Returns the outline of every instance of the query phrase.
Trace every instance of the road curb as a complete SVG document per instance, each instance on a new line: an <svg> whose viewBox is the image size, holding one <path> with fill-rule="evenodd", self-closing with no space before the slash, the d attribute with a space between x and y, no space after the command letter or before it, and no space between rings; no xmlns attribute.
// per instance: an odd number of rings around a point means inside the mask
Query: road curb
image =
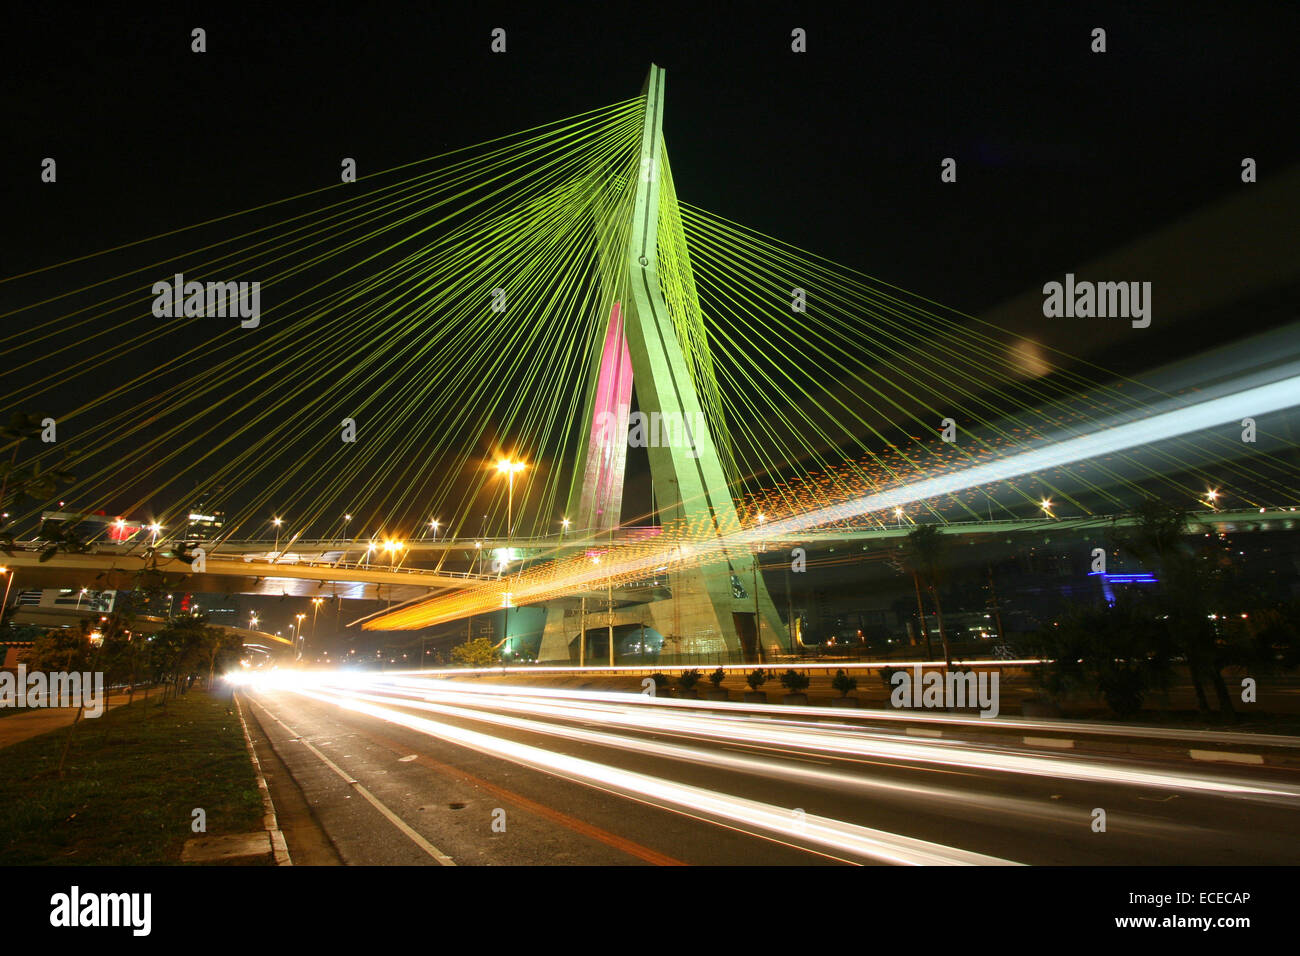
<svg viewBox="0 0 1300 956"><path fill-rule="evenodd" d="M279 827L274 805L239 702L237 694L232 694L232 700L235 705L249 754L255 771L258 787L261 793L265 812L263 822L270 839L274 864L278 866L293 866L283 833Z"/></svg>

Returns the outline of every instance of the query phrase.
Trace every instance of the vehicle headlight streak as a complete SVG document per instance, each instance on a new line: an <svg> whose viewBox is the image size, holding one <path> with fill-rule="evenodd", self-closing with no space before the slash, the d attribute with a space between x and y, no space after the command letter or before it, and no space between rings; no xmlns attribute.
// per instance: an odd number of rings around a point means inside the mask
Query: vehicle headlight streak
<svg viewBox="0 0 1300 956"><path fill-rule="evenodd" d="M595 705L573 706L497 697L479 704L487 711L433 702L437 700L465 702L465 694L434 690L421 700L403 699L402 706L543 734L678 759L693 759L702 754L708 762L718 763L716 754L652 741L635 741L616 735L507 716L499 711L578 721L598 720L635 731L674 734L774 748L785 751L916 762L948 768L1002 772L1097 783L1118 784L1293 801L1298 796L1294 788L1251 786L1234 781L1171 771L1159 772L1132 770L1110 764L1068 758L1001 753L951 741L914 742L849 731L828 731L817 728L773 728L759 721L681 713L660 712L640 706ZM392 698L350 689L346 695L380 704ZM843 784L856 778L832 774L827 777Z"/></svg>
<svg viewBox="0 0 1300 956"><path fill-rule="evenodd" d="M693 815L711 816L746 829L756 829L789 840L811 844L883 862L912 865L1016 865L1012 861L877 830L808 813L798 818L789 809L609 766L420 717L356 696L321 693L303 688L294 691L302 696L362 713L494 756L590 785L615 790L654 803L678 808ZM497 722L509 727L511 720L523 730L530 722L501 716Z"/></svg>
<svg viewBox="0 0 1300 956"><path fill-rule="evenodd" d="M837 522L949 495L1176 438L1249 417L1256 418L1300 403L1300 374L1277 381L1245 388L1236 392L1056 442L948 473L782 517L770 517L761 525L733 529L716 536L697 535L688 540L665 541L660 547L628 548L596 566L585 560L566 561L468 592L439 598L372 619L363 626L368 630L415 629L500 607L501 595L508 587L514 606L536 602L566 591L606 585L611 579L627 579L650 572L661 565L706 564L721 559L729 550L748 551L768 540Z"/></svg>

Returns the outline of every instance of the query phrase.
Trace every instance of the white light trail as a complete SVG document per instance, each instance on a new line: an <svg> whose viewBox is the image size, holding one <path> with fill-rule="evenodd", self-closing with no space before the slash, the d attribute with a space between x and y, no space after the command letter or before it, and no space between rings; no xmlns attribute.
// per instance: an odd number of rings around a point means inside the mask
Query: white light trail
<svg viewBox="0 0 1300 956"><path fill-rule="evenodd" d="M591 785L610 789L696 815L712 816L742 829L760 830L797 843L803 842L868 859L907 865L1016 865L1012 861L877 830L813 814L795 815L790 809L609 766L424 718L365 700L298 689L303 696L368 715L494 756Z"/></svg>
<svg viewBox="0 0 1300 956"><path fill-rule="evenodd" d="M1300 789L1285 785L1253 786L1231 778L1178 770L1138 770L1079 756L1042 756L1000 752L956 740L924 741L900 740L858 731L805 726L773 726L767 721L593 703L577 706L499 696L488 698L440 689L426 693L423 700L404 700L403 706L531 732L679 759L674 745L651 742L630 743L627 737L507 716L498 711L539 717L602 723L637 732L658 732L804 753L853 758L869 758L911 762L953 769L965 769L1099 783L1294 801L1300 796ZM383 705L391 698L350 689L355 696ZM453 705L457 702L486 709L474 710ZM452 702L451 706L435 703L439 699Z"/></svg>

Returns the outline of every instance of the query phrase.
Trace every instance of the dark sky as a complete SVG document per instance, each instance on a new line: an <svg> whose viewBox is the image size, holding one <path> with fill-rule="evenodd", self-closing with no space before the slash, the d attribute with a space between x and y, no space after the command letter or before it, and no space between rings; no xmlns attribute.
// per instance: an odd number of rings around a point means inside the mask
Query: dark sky
<svg viewBox="0 0 1300 956"><path fill-rule="evenodd" d="M151 13L11 13L3 33L5 147L0 155L6 217L1 271L4 275L333 182L343 154L373 171L636 95L651 59L668 70L666 134L683 198L964 311L979 312L1053 275L1239 188L1239 158L1254 155L1264 179L1300 161L1295 42L1300 33L1300 9L1294 4L851 4L844 13L790 7L778 16L648 4L642 21L615 3L547 12L545 3L511 8L485 3L458 10L439 4L293 15L266 4L242 16L219 4ZM58 189L38 189L38 162L48 154L60 160ZM960 162L956 186L939 183L939 160L949 155ZM189 30L198 24L208 31L208 54L189 53ZM808 30L809 53L791 54L788 34L795 25ZM489 54L489 30L507 28L508 53ZM1109 53L1088 51L1093 26L1107 28Z"/></svg>
<svg viewBox="0 0 1300 956"><path fill-rule="evenodd" d="M1300 164L1297 43L1300 5L1280 3L954 4L856 3L838 10L789 4L775 16L738 4L563 5L349 4L351 12L257 4L241 15L232 4L173 5L150 12L51 11L41 4L9 10L0 36L0 196L3 200L0 278L337 182L340 156L356 156L363 175L637 95L651 60L667 68L666 136L679 193L685 200L959 310L982 316L1053 278L1239 194L1241 157L1258 160L1261 190ZM1275 283L1240 306L1231 319L1145 340L1142 353L1125 355L1070 331L1070 349L1110 363L1157 364L1296 317L1295 284ZM0 311L56 293L95 273L74 268L0 286ZM1252 234L1249 222L1228 218L1226 229L1254 250L1284 256L1296 249L1295 232ZM59 160L58 185L39 184L39 163L47 155ZM938 164L948 155L958 160L958 183L941 184ZM493 27L508 30L508 53L488 52ZM207 29L208 53L190 53L190 30ZM807 30L808 53L790 53L790 30ZM1108 53L1090 53L1092 28L1106 28Z"/></svg>
<svg viewBox="0 0 1300 956"><path fill-rule="evenodd" d="M242 14L226 3L129 13L21 11L10 16L0 39L4 147L0 152L5 214L0 276L6 276L337 182L340 156L356 157L363 175L637 95L651 60L668 69L665 133L681 198L961 311L983 316L1026 293L1032 321L1041 284L1254 188L1259 196L1300 167L1295 40L1300 34L1300 9L1294 4L858 4L757 14L743 7L566 5L560 15L539 5L483 5L356 6L347 14L321 8L303 16L261 4ZM1230 322L1217 311L1193 330L1156 331L1139 350L1089 337L1099 326L1045 331L1057 344L1126 371L1168 361L1295 318L1295 281L1219 297L1238 304ZM0 308L26 303L100 274L74 266L0 287ZM1214 241L1248 241L1251 252L1292 259L1297 234L1253 231L1249 220L1228 218ZM1247 188L1238 178L1243 155L1257 159L1261 183ZM37 177L43 156L58 158L59 183L45 187ZM958 183L940 183L940 160L958 159ZM1196 271L1214 277L1217 249L1186 248L1211 264ZM190 52L190 30L206 28L208 53ZM488 50L493 27L507 29L507 53ZM790 31L807 30L808 53L790 52ZM1108 53L1090 52L1092 28L1106 29ZM1183 254L1176 235L1162 253L1165 270Z"/></svg>

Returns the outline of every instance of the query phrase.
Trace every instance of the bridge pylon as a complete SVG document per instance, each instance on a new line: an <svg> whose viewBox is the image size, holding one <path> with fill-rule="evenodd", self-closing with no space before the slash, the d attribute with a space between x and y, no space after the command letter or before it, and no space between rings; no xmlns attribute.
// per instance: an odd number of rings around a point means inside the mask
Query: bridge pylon
<svg viewBox="0 0 1300 956"><path fill-rule="evenodd" d="M647 450L660 523L666 528L689 529L691 536L717 539L740 526L731 490L660 281L658 238L664 155L662 132L665 78L664 69L652 64L647 80L638 172L622 262L604 270L618 285L602 342L596 343L592 392L587 401L592 431L577 468L583 482L570 495L570 514L575 516L575 532L595 537L618 528L629 436L628 421L633 384L639 411L651 421L673 425L667 429L653 428ZM732 660L759 661L756 634L761 633L762 651L789 647L788 634L748 549L730 548L715 563L670 569L666 577L671 596L614 610L615 627L641 624L667 637L660 661L729 653ZM538 659L543 662L576 661L580 614L578 609L551 607ZM609 625L609 606L598 599L587 601L586 630L598 632ZM608 650L598 661L587 651L588 663L608 663Z"/></svg>

